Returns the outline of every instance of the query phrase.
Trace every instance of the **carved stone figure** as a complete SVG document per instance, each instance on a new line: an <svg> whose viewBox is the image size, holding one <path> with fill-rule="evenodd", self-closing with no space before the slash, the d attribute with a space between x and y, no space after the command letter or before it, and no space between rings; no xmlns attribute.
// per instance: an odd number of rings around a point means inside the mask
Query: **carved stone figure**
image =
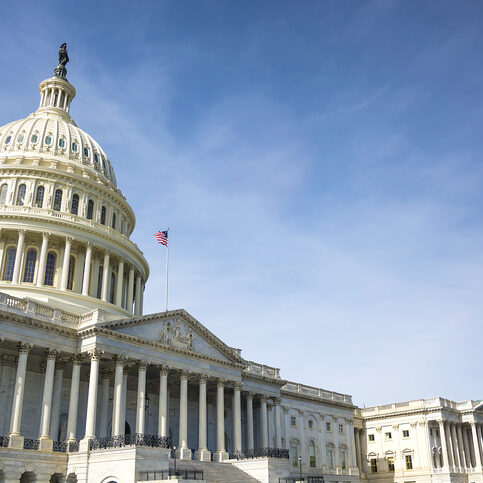
<svg viewBox="0 0 483 483"><path fill-rule="evenodd" d="M187 348L192 348L192 342L194 337L191 329L188 329L182 337L182 342L184 342L186 344Z"/></svg>
<svg viewBox="0 0 483 483"><path fill-rule="evenodd" d="M64 43L60 46L59 53L59 65L65 67L65 66L69 61L68 53L67 50L66 43Z"/></svg>
<svg viewBox="0 0 483 483"><path fill-rule="evenodd" d="M178 320L175 325L173 329L172 336L172 340L176 341L181 342L181 329L179 320Z"/></svg>
<svg viewBox="0 0 483 483"><path fill-rule="evenodd" d="M169 321L166 321L163 326L163 327L159 340L160 343L165 344L169 344L170 340L170 338L171 326Z"/></svg>

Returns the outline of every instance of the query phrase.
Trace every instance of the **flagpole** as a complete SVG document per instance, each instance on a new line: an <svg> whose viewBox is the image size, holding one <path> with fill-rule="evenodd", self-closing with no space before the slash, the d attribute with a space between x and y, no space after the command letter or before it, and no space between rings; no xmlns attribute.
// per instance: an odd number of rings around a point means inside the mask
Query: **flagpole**
<svg viewBox="0 0 483 483"><path fill-rule="evenodd" d="M167 235L166 256L166 285L165 304L165 310L167 313L168 307L168 274L169 254L169 226L167 229Z"/></svg>

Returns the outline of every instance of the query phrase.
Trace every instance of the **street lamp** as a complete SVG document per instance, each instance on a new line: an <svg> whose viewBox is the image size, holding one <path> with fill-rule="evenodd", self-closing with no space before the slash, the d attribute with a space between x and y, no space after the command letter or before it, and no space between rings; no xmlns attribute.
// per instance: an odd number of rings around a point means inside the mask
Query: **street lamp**
<svg viewBox="0 0 483 483"><path fill-rule="evenodd" d="M174 458L174 476L177 476L176 461L176 446L177 445L173 446Z"/></svg>
<svg viewBox="0 0 483 483"><path fill-rule="evenodd" d="M302 479L302 458L300 455L298 459L299 464L299 468L300 476L299 480L300 482L304 481Z"/></svg>

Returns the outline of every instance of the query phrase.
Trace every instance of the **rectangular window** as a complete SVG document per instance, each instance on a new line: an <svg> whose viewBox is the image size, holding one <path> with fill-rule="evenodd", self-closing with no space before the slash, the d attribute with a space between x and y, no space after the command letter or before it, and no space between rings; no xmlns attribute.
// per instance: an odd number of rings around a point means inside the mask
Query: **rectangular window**
<svg viewBox="0 0 483 483"><path fill-rule="evenodd" d="M375 435L373 434L368 434L368 441L370 442L374 442L375 440Z"/></svg>
<svg viewBox="0 0 483 483"><path fill-rule="evenodd" d="M377 460L376 458L372 458L371 457L370 462L371 473L377 473Z"/></svg>
<svg viewBox="0 0 483 483"><path fill-rule="evenodd" d="M341 461L341 467L342 469L346 469L346 453L345 451L341 451L340 455Z"/></svg>
<svg viewBox="0 0 483 483"><path fill-rule="evenodd" d="M339 434L343 434L344 432L344 426L343 424L339 424Z"/></svg>
<svg viewBox="0 0 483 483"><path fill-rule="evenodd" d="M291 427L296 427L296 418L295 416L291 416L290 420L291 424Z"/></svg>
<svg viewBox="0 0 483 483"><path fill-rule="evenodd" d="M333 450L331 449L327 449L327 457L329 469L333 469L334 467L333 454Z"/></svg>
<svg viewBox="0 0 483 483"><path fill-rule="evenodd" d="M392 433L390 432L385 432L385 440L392 440Z"/></svg>
<svg viewBox="0 0 483 483"><path fill-rule="evenodd" d="M389 457L387 458L388 470L389 472L393 472L395 471L394 462L394 457Z"/></svg>
<svg viewBox="0 0 483 483"><path fill-rule="evenodd" d="M292 464L294 467L298 466L298 447L295 445L291 444L290 449L290 455L292 463Z"/></svg>
<svg viewBox="0 0 483 483"><path fill-rule="evenodd" d="M402 433L403 438L409 438L409 430L403 430Z"/></svg>
<svg viewBox="0 0 483 483"><path fill-rule="evenodd" d="M331 424L330 422L326 422L326 430L327 432L331 432Z"/></svg>
<svg viewBox="0 0 483 483"><path fill-rule="evenodd" d="M412 460L412 456L410 455L405 455L405 459L406 469L408 470L412 470L413 468Z"/></svg>

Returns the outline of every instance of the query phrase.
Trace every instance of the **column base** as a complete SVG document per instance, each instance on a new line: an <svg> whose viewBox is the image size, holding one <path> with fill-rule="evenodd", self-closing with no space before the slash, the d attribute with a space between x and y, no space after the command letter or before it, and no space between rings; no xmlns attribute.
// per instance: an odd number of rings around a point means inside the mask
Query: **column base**
<svg viewBox="0 0 483 483"><path fill-rule="evenodd" d="M18 434L12 434L8 436L10 440L9 443L9 447L12 448L19 449L23 449L24 447L24 438L22 435Z"/></svg>
<svg viewBox="0 0 483 483"><path fill-rule="evenodd" d="M53 451L53 441L50 437L46 436L40 436L39 439L39 451Z"/></svg>
<svg viewBox="0 0 483 483"><path fill-rule="evenodd" d="M201 449L198 449L195 453L195 459L201 461L211 461L211 452L205 448Z"/></svg>
<svg viewBox="0 0 483 483"><path fill-rule="evenodd" d="M192 453L190 448L186 447L181 447L176 450L176 457L180 460L191 460L192 458Z"/></svg>
<svg viewBox="0 0 483 483"><path fill-rule="evenodd" d="M90 441L96 438L92 437L85 437L79 441L79 452L86 452L90 450L89 445L90 447Z"/></svg>
<svg viewBox="0 0 483 483"><path fill-rule="evenodd" d="M225 461L229 459L229 454L224 450L219 450L221 451L216 451L213 456L213 461L218 462L220 462Z"/></svg>

